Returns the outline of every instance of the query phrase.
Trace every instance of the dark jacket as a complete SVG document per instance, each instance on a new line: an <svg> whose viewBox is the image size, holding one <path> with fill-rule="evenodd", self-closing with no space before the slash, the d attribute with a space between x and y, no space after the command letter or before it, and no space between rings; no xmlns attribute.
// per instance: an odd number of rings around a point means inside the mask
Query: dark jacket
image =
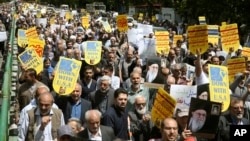
<svg viewBox="0 0 250 141"><path fill-rule="evenodd" d="M113 129L110 127L101 125L100 128L102 137L102 141L111 141L115 139L115 137ZM77 134L78 137L84 140L90 140L89 137L88 133L88 129L86 129L82 131Z"/></svg>

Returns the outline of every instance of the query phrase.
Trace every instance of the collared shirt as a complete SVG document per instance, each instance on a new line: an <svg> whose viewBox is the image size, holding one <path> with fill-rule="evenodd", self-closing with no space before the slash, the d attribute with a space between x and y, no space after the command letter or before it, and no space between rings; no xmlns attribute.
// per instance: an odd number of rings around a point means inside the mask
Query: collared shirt
<svg viewBox="0 0 250 141"><path fill-rule="evenodd" d="M137 94L144 96L146 99L147 103L146 104L148 110L149 106L148 108L149 102L149 89L144 87L141 85L140 86L139 90L136 91L136 92L131 89L131 87L130 87L127 89L128 93L128 99L127 106L126 106L128 111L133 111L134 109L134 104L136 95L139 95Z"/></svg>
<svg viewBox="0 0 250 141"><path fill-rule="evenodd" d="M51 131L52 125L51 121L48 123L44 130L44 131L39 130L39 129L41 125L41 121L42 119L39 108L35 111L34 119L35 117L36 119L36 123L34 123L34 141L51 141L53 140ZM18 128L18 141L24 141L26 136L28 132L29 122L29 116L27 112L26 111L23 122L21 124ZM61 120L61 125L65 125L64 120L63 114L62 113ZM52 110L51 109L50 114L52 116L54 114Z"/></svg>
<svg viewBox="0 0 250 141"><path fill-rule="evenodd" d="M21 125L21 123L22 123L24 119L25 113L33 108L37 107L37 104L35 99L33 98L30 103L21 110L19 121L19 125ZM54 103L53 102L52 108L58 109L58 106Z"/></svg>
<svg viewBox="0 0 250 141"><path fill-rule="evenodd" d="M236 119L235 119L232 117L231 116L232 120L232 124L235 125L243 125L243 121L241 119L239 123Z"/></svg>
<svg viewBox="0 0 250 141"><path fill-rule="evenodd" d="M76 103L72 104L72 106L71 117L75 117L79 119L81 118L81 98L80 101Z"/></svg>
<svg viewBox="0 0 250 141"><path fill-rule="evenodd" d="M97 141L102 141L102 136L101 131L99 126L98 133L95 135L93 135L89 130L90 129L86 129L88 130L88 134L90 140Z"/></svg>

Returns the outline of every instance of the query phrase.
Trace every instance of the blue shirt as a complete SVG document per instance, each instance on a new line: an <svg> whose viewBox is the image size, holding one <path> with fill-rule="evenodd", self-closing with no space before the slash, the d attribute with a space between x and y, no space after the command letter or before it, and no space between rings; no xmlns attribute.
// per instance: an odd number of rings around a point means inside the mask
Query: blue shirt
<svg viewBox="0 0 250 141"><path fill-rule="evenodd" d="M74 117L80 119L81 117L81 98L80 101L76 103L73 103L72 106L71 117Z"/></svg>

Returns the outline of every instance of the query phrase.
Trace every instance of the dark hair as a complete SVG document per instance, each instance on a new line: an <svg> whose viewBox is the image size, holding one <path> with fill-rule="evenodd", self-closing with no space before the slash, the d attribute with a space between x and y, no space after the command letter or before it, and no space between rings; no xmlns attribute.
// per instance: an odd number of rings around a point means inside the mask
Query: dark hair
<svg viewBox="0 0 250 141"><path fill-rule="evenodd" d="M116 98L122 93L127 95L128 97L128 92L123 88L119 88L115 90L114 94L114 98Z"/></svg>
<svg viewBox="0 0 250 141"><path fill-rule="evenodd" d="M25 71L30 74L29 75L29 76L33 76L33 77L37 78L37 73L35 69L34 68L30 68Z"/></svg>
<svg viewBox="0 0 250 141"><path fill-rule="evenodd" d="M84 68L84 73L86 70L90 70L94 71L94 68L92 66L88 65L87 64Z"/></svg>
<svg viewBox="0 0 250 141"><path fill-rule="evenodd" d="M106 65L102 68L108 70L111 72L113 72L113 66L111 65Z"/></svg>
<svg viewBox="0 0 250 141"><path fill-rule="evenodd" d="M46 63L44 62L50 61L51 62L50 58L48 57L46 57L43 62Z"/></svg>

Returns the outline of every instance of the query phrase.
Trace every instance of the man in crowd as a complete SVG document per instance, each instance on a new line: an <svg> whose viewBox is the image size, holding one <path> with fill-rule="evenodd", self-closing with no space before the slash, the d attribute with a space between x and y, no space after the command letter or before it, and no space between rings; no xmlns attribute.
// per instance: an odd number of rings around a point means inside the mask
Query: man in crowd
<svg viewBox="0 0 250 141"><path fill-rule="evenodd" d="M115 136L122 139L127 140L129 139L128 130L128 113L126 109L128 95L127 91L122 88L118 88L114 93L114 105L109 108L103 116L102 123L104 125L109 126L113 128L115 133Z"/></svg>
<svg viewBox="0 0 250 141"><path fill-rule="evenodd" d="M63 114L60 110L52 108L53 102L54 102L53 97L51 93L48 92L43 94L38 98L38 107L30 110L26 112L23 122L21 124L18 129L18 141L22 141L26 140L30 141L45 140L53 140L57 138L57 134L56 132L59 127L65 124Z"/></svg>
<svg viewBox="0 0 250 141"><path fill-rule="evenodd" d="M86 129L82 130L84 131L79 132L77 136L83 139L89 140L104 141L112 141L115 137L115 135L113 129L110 127L101 125L101 119L102 113L97 110L90 110L85 113Z"/></svg>

